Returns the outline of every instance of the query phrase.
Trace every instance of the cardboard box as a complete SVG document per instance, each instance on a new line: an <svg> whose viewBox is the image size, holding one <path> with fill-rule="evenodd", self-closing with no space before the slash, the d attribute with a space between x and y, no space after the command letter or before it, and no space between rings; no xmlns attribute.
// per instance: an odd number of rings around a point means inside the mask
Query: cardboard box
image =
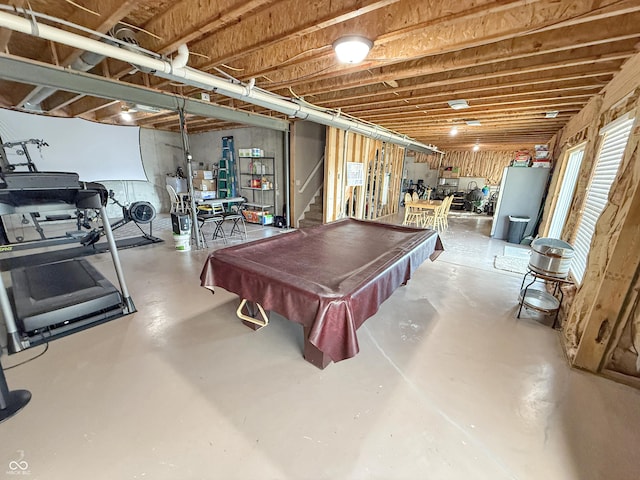
<svg viewBox="0 0 640 480"><path fill-rule="evenodd" d="M548 159L547 161L537 160L532 163L532 167L535 168L549 168L551 167L551 163Z"/></svg>
<svg viewBox="0 0 640 480"><path fill-rule="evenodd" d="M251 153L252 149L251 148L247 149L246 148L242 148L238 150L238 155L241 157L251 157Z"/></svg>
<svg viewBox="0 0 640 480"><path fill-rule="evenodd" d="M193 185L195 189L203 191L213 191L217 190L217 180L213 180L199 179L197 178L193 180Z"/></svg>
<svg viewBox="0 0 640 480"><path fill-rule="evenodd" d="M262 212L260 212L249 210L242 210L242 213L245 218L246 221L252 223L260 223L260 217L258 214Z"/></svg>
<svg viewBox="0 0 640 480"><path fill-rule="evenodd" d="M210 170L194 170L193 173L193 178L195 179L199 179L212 180L214 177L214 172Z"/></svg>

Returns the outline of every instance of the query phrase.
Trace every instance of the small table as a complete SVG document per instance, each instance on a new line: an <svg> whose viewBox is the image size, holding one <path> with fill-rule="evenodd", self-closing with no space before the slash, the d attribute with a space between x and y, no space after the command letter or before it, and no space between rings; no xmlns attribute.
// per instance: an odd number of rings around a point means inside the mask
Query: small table
<svg viewBox="0 0 640 480"><path fill-rule="evenodd" d="M519 298L519 308L517 318L520 318L522 308L525 307L542 313L548 315L555 314L552 326L555 329L557 325L559 311L563 300L564 294L560 288L562 284L567 284L572 283L566 276L560 277L543 274L533 270L529 267L523 278ZM553 295L546 291L530 288L535 282L540 280L546 282L550 282L554 284ZM531 281L525 286L528 277L531 277ZM561 298L557 298L558 293Z"/></svg>
<svg viewBox="0 0 640 480"><path fill-rule="evenodd" d="M442 205L442 201L438 200L420 200L416 202L409 202L404 206L422 210L434 210L438 207Z"/></svg>

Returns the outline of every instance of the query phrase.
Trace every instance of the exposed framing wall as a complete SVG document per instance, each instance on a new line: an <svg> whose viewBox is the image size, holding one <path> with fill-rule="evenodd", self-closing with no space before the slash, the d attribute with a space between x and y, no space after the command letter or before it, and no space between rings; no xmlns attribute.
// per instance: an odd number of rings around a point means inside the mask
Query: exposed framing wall
<svg viewBox="0 0 640 480"><path fill-rule="evenodd" d="M398 213L404 155L404 147L384 142L327 126L325 158L324 215L323 222L329 222L348 216L353 218L374 220L382 216ZM363 163L364 186L347 186L346 170L347 162ZM385 179L388 175L388 185ZM385 199L385 186L387 190Z"/></svg>
<svg viewBox="0 0 640 480"><path fill-rule="evenodd" d="M640 264L640 127L638 117L640 110L640 79L636 76L640 65L640 55L636 55L626 63L622 70L605 89L602 94L594 98L557 136L556 158L566 161L566 151L583 141L587 141L578 183L562 238L571 242L575 236L588 185L601 143L599 132L603 126L629 112L634 112L636 121L630 136L618 174L612 186L609 201L597 224L582 285L578 289L563 322L563 341L568 357L573 365L590 371L606 373L616 365L611 359L624 332L630 328L630 322L638 323L635 306L638 298L638 271ZM562 168L558 168L553 180L545 211L550 211L556 199ZM640 387L640 381L628 381ZM615 371L618 381L623 376ZM541 231L546 231L546 223Z"/></svg>

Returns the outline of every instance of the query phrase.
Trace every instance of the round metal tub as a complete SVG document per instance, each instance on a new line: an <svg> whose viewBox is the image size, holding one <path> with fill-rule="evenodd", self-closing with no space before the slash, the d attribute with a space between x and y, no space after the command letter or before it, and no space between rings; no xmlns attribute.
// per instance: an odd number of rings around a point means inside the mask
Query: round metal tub
<svg viewBox="0 0 640 480"><path fill-rule="evenodd" d="M545 275L553 277L563 278L567 276L574 253L573 247L568 243L557 239L549 238L538 238L532 242L531 246L532 250L529 263L529 268L533 271Z"/></svg>

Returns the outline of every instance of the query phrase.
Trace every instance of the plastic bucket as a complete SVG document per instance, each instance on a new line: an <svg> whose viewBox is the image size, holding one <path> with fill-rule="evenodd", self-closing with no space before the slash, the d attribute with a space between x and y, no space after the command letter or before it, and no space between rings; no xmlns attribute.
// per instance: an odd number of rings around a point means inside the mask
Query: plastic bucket
<svg viewBox="0 0 640 480"><path fill-rule="evenodd" d="M191 251L191 246L190 242L191 240L191 234L173 234L175 245L175 251Z"/></svg>

